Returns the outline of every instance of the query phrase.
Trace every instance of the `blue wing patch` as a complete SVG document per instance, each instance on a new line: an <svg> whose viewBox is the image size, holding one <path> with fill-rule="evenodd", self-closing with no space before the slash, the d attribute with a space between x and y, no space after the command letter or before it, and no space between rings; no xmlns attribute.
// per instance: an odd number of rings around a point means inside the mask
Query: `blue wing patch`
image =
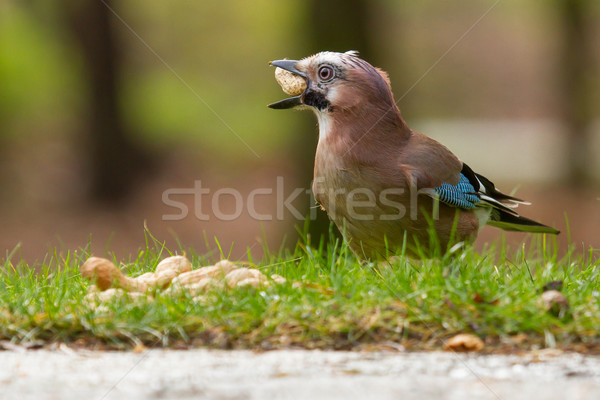
<svg viewBox="0 0 600 400"><path fill-rule="evenodd" d="M439 196L440 201L446 204L465 209L471 209L475 208L477 204L481 202L480 198L475 189L471 184L466 176L461 173L459 183L456 185L451 185L443 182L442 185L434 189Z"/></svg>

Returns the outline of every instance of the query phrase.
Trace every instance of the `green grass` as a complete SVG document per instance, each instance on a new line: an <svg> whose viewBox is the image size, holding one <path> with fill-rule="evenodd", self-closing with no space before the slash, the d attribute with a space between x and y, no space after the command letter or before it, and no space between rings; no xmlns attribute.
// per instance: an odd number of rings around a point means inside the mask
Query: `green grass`
<svg viewBox="0 0 600 400"><path fill-rule="evenodd" d="M287 283L262 289L240 288L227 291L214 289L197 302L186 296L174 298L157 293L155 301L148 303L117 300L108 303L106 309L92 310L82 302L89 283L79 276L79 266L91 254L86 250L51 255L36 268L14 260L15 255L8 255L0 265L0 339L22 344L59 342L102 348L129 348L140 343L149 346L244 348L268 349L289 346L342 349L398 344L411 349L441 349L446 338L460 332L471 332L485 339L487 351L501 351L553 346L580 351L597 351L600 341L600 285L598 281L600 261L593 251L577 252L572 250L559 259L554 244L541 237L513 253L501 245L478 253L471 248L461 249L446 257L421 261L404 258L394 259L389 265L363 266L341 242L333 240L328 246L299 242L294 251L274 253L265 248L264 260L252 265L269 274L276 273L287 278ZM134 275L153 270L159 260L171 253L158 242L149 240L145 248L121 266L125 273ZM563 291L570 303L569 311L561 316L545 311L539 301L542 285L555 280L563 280ZM195 268L215 261L227 254L208 259L188 253Z"/></svg>

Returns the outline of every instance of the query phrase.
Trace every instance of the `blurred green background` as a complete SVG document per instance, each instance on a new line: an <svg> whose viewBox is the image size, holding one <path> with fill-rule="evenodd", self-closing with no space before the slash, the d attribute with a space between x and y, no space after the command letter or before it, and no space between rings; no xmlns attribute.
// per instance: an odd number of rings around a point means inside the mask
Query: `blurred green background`
<svg viewBox="0 0 600 400"><path fill-rule="evenodd" d="M534 204L520 212L563 230L560 241L600 247L600 57L600 2L591 0L501 1L340 1L190 1L2 0L0 10L0 248L10 253L19 243L18 252L28 260L40 260L48 250L81 248L92 237L93 251L99 255L107 249L126 255L144 244L144 221L157 239L202 251L215 250L214 236L231 259L245 258L247 246L258 256L266 242L272 250L294 242L297 221L289 211L271 221L258 221L245 210L234 221L200 220L193 215L194 197L177 198L191 210L187 218L176 221L163 218L178 211L163 201L164 190L193 187L197 179L213 193L220 188L234 188L245 196L255 188L273 188L273 194L256 197L256 209L264 214L277 208L277 177L283 177L285 196L310 185L317 134L316 120L310 113L273 111L264 106L284 97L266 61L286 57L298 59L320 50L359 50L363 58L389 72L398 104L409 125L445 143L471 167L495 181L501 189L531 200ZM499 230L484 228L478 246L501 237ZM218 206L222 212L236 212L231 196L221 196ZM312 227L314 241L327 226L322 212ZM305 194L292 203L306 215L311 204ZM507 239L517 245L525 237L521 234L510 234ZM211 197L207 197L201 207L210 215Z"/></svg>

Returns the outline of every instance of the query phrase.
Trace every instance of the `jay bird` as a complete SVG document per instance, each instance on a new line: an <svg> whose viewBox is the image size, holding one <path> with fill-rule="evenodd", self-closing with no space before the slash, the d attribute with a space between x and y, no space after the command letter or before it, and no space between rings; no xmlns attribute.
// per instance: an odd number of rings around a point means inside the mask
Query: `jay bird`
<svg viewBox="0 0 600 400"><path fill-rule="evenodd" d="M344 235L355 254L361 259L378 259L387 257L400 249L412 256L431 256L434 247L444 252L455 243L475 240L479 230L486 224L513 231L559 234L558 230L521 216L513 209L519 205L529 203L498 191L490 180L475 172L439 142L409 128L403 119L394 99L388 74L358 57L357 52L351 51L346 53L322 52L298 61L288 59L273 61L270 64L292 73L305 81L302 93L269 105L273 109L311 109L318 116L319 138L316 152L313 187L315 198Z"/></svg>

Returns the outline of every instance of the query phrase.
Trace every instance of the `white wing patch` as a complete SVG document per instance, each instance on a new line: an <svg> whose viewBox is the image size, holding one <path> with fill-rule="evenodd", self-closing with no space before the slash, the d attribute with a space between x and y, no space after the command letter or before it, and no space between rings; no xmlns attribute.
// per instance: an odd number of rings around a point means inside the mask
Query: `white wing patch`
<svg viewBox="0 0 600 400"><path fill-rule="evenodd" d="M474 209L475 216L477 217L479 225L479 230L481 230L487 223L490 218L491 212L492 212L492 208L488 207L478 207Z"/></svg>

